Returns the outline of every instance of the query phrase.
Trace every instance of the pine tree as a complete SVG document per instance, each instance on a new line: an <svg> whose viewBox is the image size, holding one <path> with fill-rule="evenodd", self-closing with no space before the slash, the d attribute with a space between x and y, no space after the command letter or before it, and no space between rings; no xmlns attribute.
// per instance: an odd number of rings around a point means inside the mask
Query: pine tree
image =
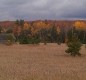
<svg viewBox="0 0 86 80"><path fill-rule="evenodd" d="M20 25L20 21L17 19L15 22L15 23L18 27Z"/></svg>
<svg viewBox="0 0 86 80"><path fill-rule="evenodd" d="M70 53L71 56L77 56L75 55L81 56L80 52L79 52L81 48L82 45L78 38L78 36L77 38L75 34L74 34L71 39L70 42L69 40L67 44L68 48L66 51L66 53Z"/></svg>

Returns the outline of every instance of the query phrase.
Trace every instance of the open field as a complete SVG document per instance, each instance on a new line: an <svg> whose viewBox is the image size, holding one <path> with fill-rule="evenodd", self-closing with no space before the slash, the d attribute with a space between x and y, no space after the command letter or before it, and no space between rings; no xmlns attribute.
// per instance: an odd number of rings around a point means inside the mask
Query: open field
<svg viewBox="0 0 86 80"><path fill-rule="evenodd" d="M86 50L83 46L81 51L82 55L81 57L75 57L75 58L70 56L66 53L65 52L66 47L67 49L66 45L62 44L61 46L56 44L49 44L45 45L41 44L42 45L16 45L10 46L0 45L0 80L86 80Z"/></svg>

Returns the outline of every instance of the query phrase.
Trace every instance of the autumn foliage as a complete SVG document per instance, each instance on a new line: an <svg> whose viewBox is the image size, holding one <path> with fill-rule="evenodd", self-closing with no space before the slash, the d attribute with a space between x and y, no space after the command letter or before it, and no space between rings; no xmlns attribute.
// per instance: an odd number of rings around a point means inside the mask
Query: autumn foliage
<svg viewBox="0 0 86 80"><path fill-rule="evenodd" d="M14 21L11 22L11 21L0 22L0 28L1 26L0 31L0 33L4 33L8 32L6 33L11 33L16 37L16 41L17 41L21 40L19 38L23 39L25 36L25 40L26 38L28 43L28 40L32 40L39 39L38 41L45 42L53 42L58 43L58 42L62 43L67 42L68 38L69 31L72 30L73 26L74 27L76 28L76 32L78 36L78 38L79 38L81 42L86 43L86 21L79 21L81 20L73 21L64 21L48 20L43 20L31 21L18 20Z"/></svg>
<svg viewBox="0 0 86 80"><path fill-rule="evenodd" d="M76 21L74 25L77 29L79 29L86 30L86 23L84 22Z"/></svg>

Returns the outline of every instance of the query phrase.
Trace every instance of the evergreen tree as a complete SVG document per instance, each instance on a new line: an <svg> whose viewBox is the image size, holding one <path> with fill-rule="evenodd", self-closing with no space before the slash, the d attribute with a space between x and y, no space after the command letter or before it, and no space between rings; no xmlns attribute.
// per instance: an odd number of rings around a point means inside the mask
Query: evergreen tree
<svg viewBox="0 0 86 80"><path fill-rule="evenodd" d="M72 36L71 40L69 40L67 44L68 48L66 51L66 53L70 53L70 55L74 56L79 55L77 56L81 56L80 52L79 52L81 48L82 45L78 38L78 36L77 38L75 34L73 35Z"/></svg>
<svg viewBox="0 0 86 80"><path fill-rule="evenodd" d="M49 42L53 43L54 41L54 43L57 42L58 32L57 33L57 28L54 26L50 27L48 30L47 28L45 35L46 33L46 40Z"/></svg>
<svg viewBox="0 0 86 80"><path fill-rule="evenodd" d="M39 37L42 43L43 42L45 44L47 44L47 29L44 28L38 31L38 33Z"/></svg>
<svg viewBox="0 0 86 80"><path fill-rule="evenodd" d="M15 22L15 23L18 27L20 25L20 21L17 19Z"/></svg>

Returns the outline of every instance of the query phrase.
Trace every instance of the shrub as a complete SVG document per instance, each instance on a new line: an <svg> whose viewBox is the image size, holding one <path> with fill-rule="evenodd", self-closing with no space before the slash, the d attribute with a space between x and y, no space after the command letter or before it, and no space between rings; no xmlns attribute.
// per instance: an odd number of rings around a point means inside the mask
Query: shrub
<svg viewBox="0 0 86 80"><path fill-rule="evenodd" d="M33 37L28 39L28 44L39 44L40 43L40 39L38 38Z"/></svg>
<svg viewBox="0 0 86 80"><path fill-rule="evenodd" d="M27 37L24 35L25 36L20 36L19 39L19 43L22 44L36 44L40 43L40 39L35 37Z"/></svg>
<svg viewBox="0 0 86 80"><path fill-rule="evenodd" d="M5 34L7 35L6 38L6 43L4 44L8 45L12 45L15 41L15 38L13 34Z"/></svg>
<svg viewBox="0 0 86 80"><path fill-rule="evenodd" d="M16 39L14 35L12 34L7 34L7 40L10 40L11 42L15 42L15 38Z"/></svg>
<svg viewBox="0 0 86 80"><path fill-rule="evenodd" d="M25 36L19 38L19 43L22 44L28 44L28 38Z"/></svg>

